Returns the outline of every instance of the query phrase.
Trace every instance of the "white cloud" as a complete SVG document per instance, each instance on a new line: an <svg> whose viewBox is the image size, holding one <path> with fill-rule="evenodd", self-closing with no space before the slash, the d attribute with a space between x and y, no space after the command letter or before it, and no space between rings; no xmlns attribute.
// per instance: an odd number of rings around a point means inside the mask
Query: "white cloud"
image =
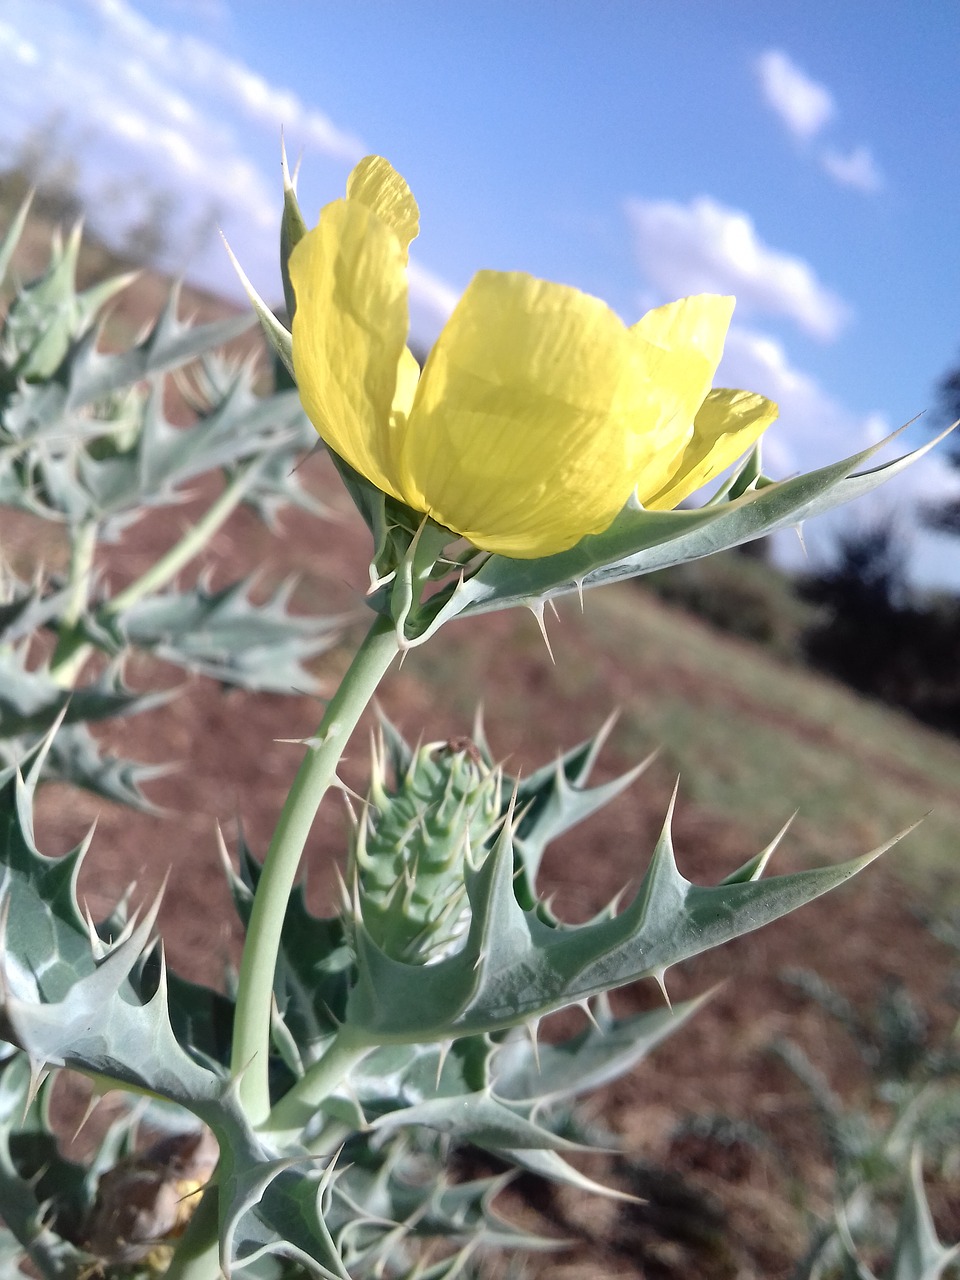
<svg viewBox="0 0 960 1280"><path fill-rule="evenodd" d="M183 247L197 243L197 228L222 220L232 242L242 251L250 246L251 275L265 292L277 292L276 235L280 204L275 164L266 169L252 157L277 150L280 126L286 122L292 137L340 171L364 152L362 142L282 87L273 86L238 61L193 35L180 35L157 26L122 0L49 0L41 7L29 0L9 0L0 31L0 74L10 109L0 123L0 142L10 154L30 130L49 131L54 163L70 158L94 225L115 239L156 200L164 201L171 251L166 264L177 271L187 266L208 285L236 289L219 244L207 237L204 260L186 264ZM122 173L127 190L116 199L118 178Z"/></svg>
<svg viewBox="0 0 960 1280"><path fill-rule="evenodd" d="M765 101L795 136L806 141L819 133L835 114L836 108L833 95L824 85L812 79L782 51L770 49L764 52L755 60L755 68Z"/></svg>
<svg viewBox="0 0 960 1280"><path fill-rule="evenodd" d="M347 169L367 150L360 138L283 85L274 84L197 33L196 22L188 35L165 29L120 0L3 0L4 20L0 24L0 71L5 110L0 122L0 150L13 155L30 130L48 131L54 166L65 160L76 167L80 193L89 203L93 225L116 240L153 209L162 208L171 245L166 265L216 289L239 296L239 287L212 227L219 222L257 288L269 299L280 294L276 252L280 204L277 157L281 125L292 148L308 152L311 175L331 199L342 189ZM411 269L411 313L421 332L433 337L457 299L453 289L423 267ZM225 13L219 0L205 0L202 13L208 29L220 26ZM193 16L194 0L182 0Z"/></svg>
<svg viewBox="0 0 960 1280"><path fill-rule="evenodd" d="M864 145L859 145L845 153L832 148L826 149L821 158L821 162L826 172L840 185L847 186L866 194L874 194L884 187L884 178L877 165L870 149Z"/></svg>
<svg viewBox="0 0 960 1280"><path fill-rule="evenodd" d="M11 56L17 61L25 65L32 65L37 62L39 56L36 48L30 41L21 39L16 30L6 23L0 23L0 57Z"/></svg>
<svg viewBox="0 0 960 1280"><path fill-rule="evenodd" d="M765 438L765 451L773 472L784 475L824 465L875 443L890 432L887 425L878 414L856 414L831 397L812 376L792 364L782 343L765 333L735 325L731 328L716 381L717 385L743 387L760 393L778 402L781 417Z"/></svg>
<svg viewBox="0 0 960 1280"><path fill-rule="evenodd" d="M815 379L792 364L781 342L761 332L734 326L730 332L716 381L718 385L747 387L779 402L780 418L765 434L763 442L764 469L774 477L781 478L832 463L886 439L893 426L879 413L858 414L831 396ZM872 521L894 519L908 540L912 578L918 585L960 587L960 560L949 538L933 536L924 529L918 512L925 503L960 499L960 473L947 462L943 449L935 449L885 484L848 507L841 507L804 524L802 543L791 531L774 536L778 558L793 569L807 569L806 551L814 564L832 559L839 535L852 528L868 527ZM877 463L909 451L919 442L901 437L877 456Z"/></svg>
<svg viewBox="0 0 960 1280"><path fill-rule="evenodd" d="M819 281L810 265L800 258L768 247L760 238L748 214L728 208L703 195L684 205L670 201L627 200L626 211L633 229L637 259L652 285L669 298L700 292L735 293L742 310L787 316L813 336L827 340L835 338L851 315L846 302Z"/></svg>

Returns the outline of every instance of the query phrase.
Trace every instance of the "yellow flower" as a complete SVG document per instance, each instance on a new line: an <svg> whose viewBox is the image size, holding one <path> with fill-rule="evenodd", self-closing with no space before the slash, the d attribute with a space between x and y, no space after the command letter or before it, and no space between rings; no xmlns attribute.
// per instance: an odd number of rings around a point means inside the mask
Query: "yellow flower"
<svg viewBox="0 0 960 1280"><path fill-rule="evenodd" d="M572 288L513 272L480 271L472 280L430 354L422 374L408 348L407 261L409 244L418 232L419 211L407 184L382 157L367 157L349 177L346 197L323 208L317 227L300 238L288 265L297 303L293 324L293 359L303 407L325 442L373 484L486 550L519 559L551 555L607 528L635 490L644 507L670 509L741 455L776 417L776 405L750 393L710 389L732 313L734 299L704 294L657 308L629 328L601 301Z"/></svg>

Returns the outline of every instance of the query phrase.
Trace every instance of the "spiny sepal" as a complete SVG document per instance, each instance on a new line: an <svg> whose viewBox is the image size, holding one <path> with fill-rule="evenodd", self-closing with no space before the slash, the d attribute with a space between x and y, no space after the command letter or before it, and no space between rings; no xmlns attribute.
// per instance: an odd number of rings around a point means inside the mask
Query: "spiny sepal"
<svg viewBox="0 0 960 1280"><path fill-rule="evenodd" d="M646 769L652 757L618 777L597 786L587 785L600 753L615 723L615 718L610 716L593 737L562 753L553 763L540 767L525 777L503 773L500 795L500 819L504 820L510 806L514 809L514 843L517 899L528 909L537 904L542 913L547 911L545 904L538 901L535 886L541 860L549 843L613 801ZM385 760L394 778L403 778L413 765L414 752L397 728L382 714L380 720L380 758ZM487 770L494 771L495 760L485 736L481 716L478 711L471 737L461 741Z"/></svg>

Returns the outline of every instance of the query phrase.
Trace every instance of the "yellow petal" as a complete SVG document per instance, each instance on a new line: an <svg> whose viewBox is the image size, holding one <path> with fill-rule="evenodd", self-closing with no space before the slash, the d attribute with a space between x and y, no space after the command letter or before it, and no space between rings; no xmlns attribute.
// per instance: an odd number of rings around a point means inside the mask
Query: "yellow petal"
<svg viewBox="0 0 960 1280"><path fill-rule="evenodd" d="M399 498L392 413L397 388L398 366L406 349L408 320L405 248L392 226L359 200L337 201L323 209L318 226L304 235L291 253L289 271L297 302L292 331L294 368L303 407L324 441L377 487Z"/></svg>
<svg viewBox="0 0 960 1280"><path fill-rule="evenodd" d="M735 301L732 297L705 294L689 297L652 310L630 329L638 357L649 378L645 429L641 439L635 475L638 499L648 506L650 496L659 492L671 477L692 436L695 415L705 399L720 360Z"/></svg>
<svg viewBox="0 0 960 1280"><path fill-rule="evenodd" d="M778 406L760 395L740 390L715 389L710 392L696 417L693 438L685 450L671 479L659 492L647 500L645 506L653 510L671 510L685 498L718 475L747 451L778 415Z"/></svg>
<svg viewBox="0 0 960 1280"><path fill-rule="evenodd" d="M633 340L620 319L602 302L576 290L518 273L481 272L473 279L431 353L419 385L400 456L400 485L410 502L482 548L522 559L553 554L606 527L626 502L635 482L635 407L645 382L632 357Z"/></svg>
<svg viewBox="0 0 960 1280"><path fill-rule="evenodd" d="M397 373L397 382L392 408L395 418L408 417L413 404L417 387L421 373L420 365L410 349L405 346L400 358ZM395 423L395 431L402 430L402 424Z"/></svg>
<svg viewBox="0 0 960 1280"><path fill-rule="evenodd" d="M383 157L373 155L360 161L349 176L347 186L347 199L357 201L365 205L392 228L403 247L405 256L412 240L417 237L419 230L419 209L407 183Z"/></svg>

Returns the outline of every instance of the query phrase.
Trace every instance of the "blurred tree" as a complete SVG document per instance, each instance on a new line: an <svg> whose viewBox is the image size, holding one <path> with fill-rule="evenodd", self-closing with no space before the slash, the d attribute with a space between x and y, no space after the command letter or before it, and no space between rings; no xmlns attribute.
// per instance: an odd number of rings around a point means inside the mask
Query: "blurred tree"
<svg viewBox="0 0 960 1280"><path fill-rule="evenodd" d="M54 112L29 131L13 150L2 177L2 204L16 210L30 190L35 190L35 211L56 222L73 223L81 217L83 209L79 193L79 168L76 143L67 138L65 117L62 112Z"/></svg>
<svg viewBox="0 0 960 1280"><path fill-rule="evenodd" d="M956 422L960 419L960 364L946 373L938 385L938 406L934 423L938 428ZM925 504L922 510L922 518L928 527L942 532L960 535L960 499L952 498ZM946 441L947 456L952 465L960 470L960 442L955 434Z"/></svg>
<svg viewBox="0 0 960 1280"><path fill-rule="evenodd" d="M960 642L960 603L951 595L918 602L910 592L907 575L907 554L903 535L890 518L844 535L838 541L836 560L829 566L797 582L801 597L819 607L819 619L807 629L802 641L809 662L866 694L902 708L932 726L955 734L960 733L960 670L956 661Z"/></svg>

